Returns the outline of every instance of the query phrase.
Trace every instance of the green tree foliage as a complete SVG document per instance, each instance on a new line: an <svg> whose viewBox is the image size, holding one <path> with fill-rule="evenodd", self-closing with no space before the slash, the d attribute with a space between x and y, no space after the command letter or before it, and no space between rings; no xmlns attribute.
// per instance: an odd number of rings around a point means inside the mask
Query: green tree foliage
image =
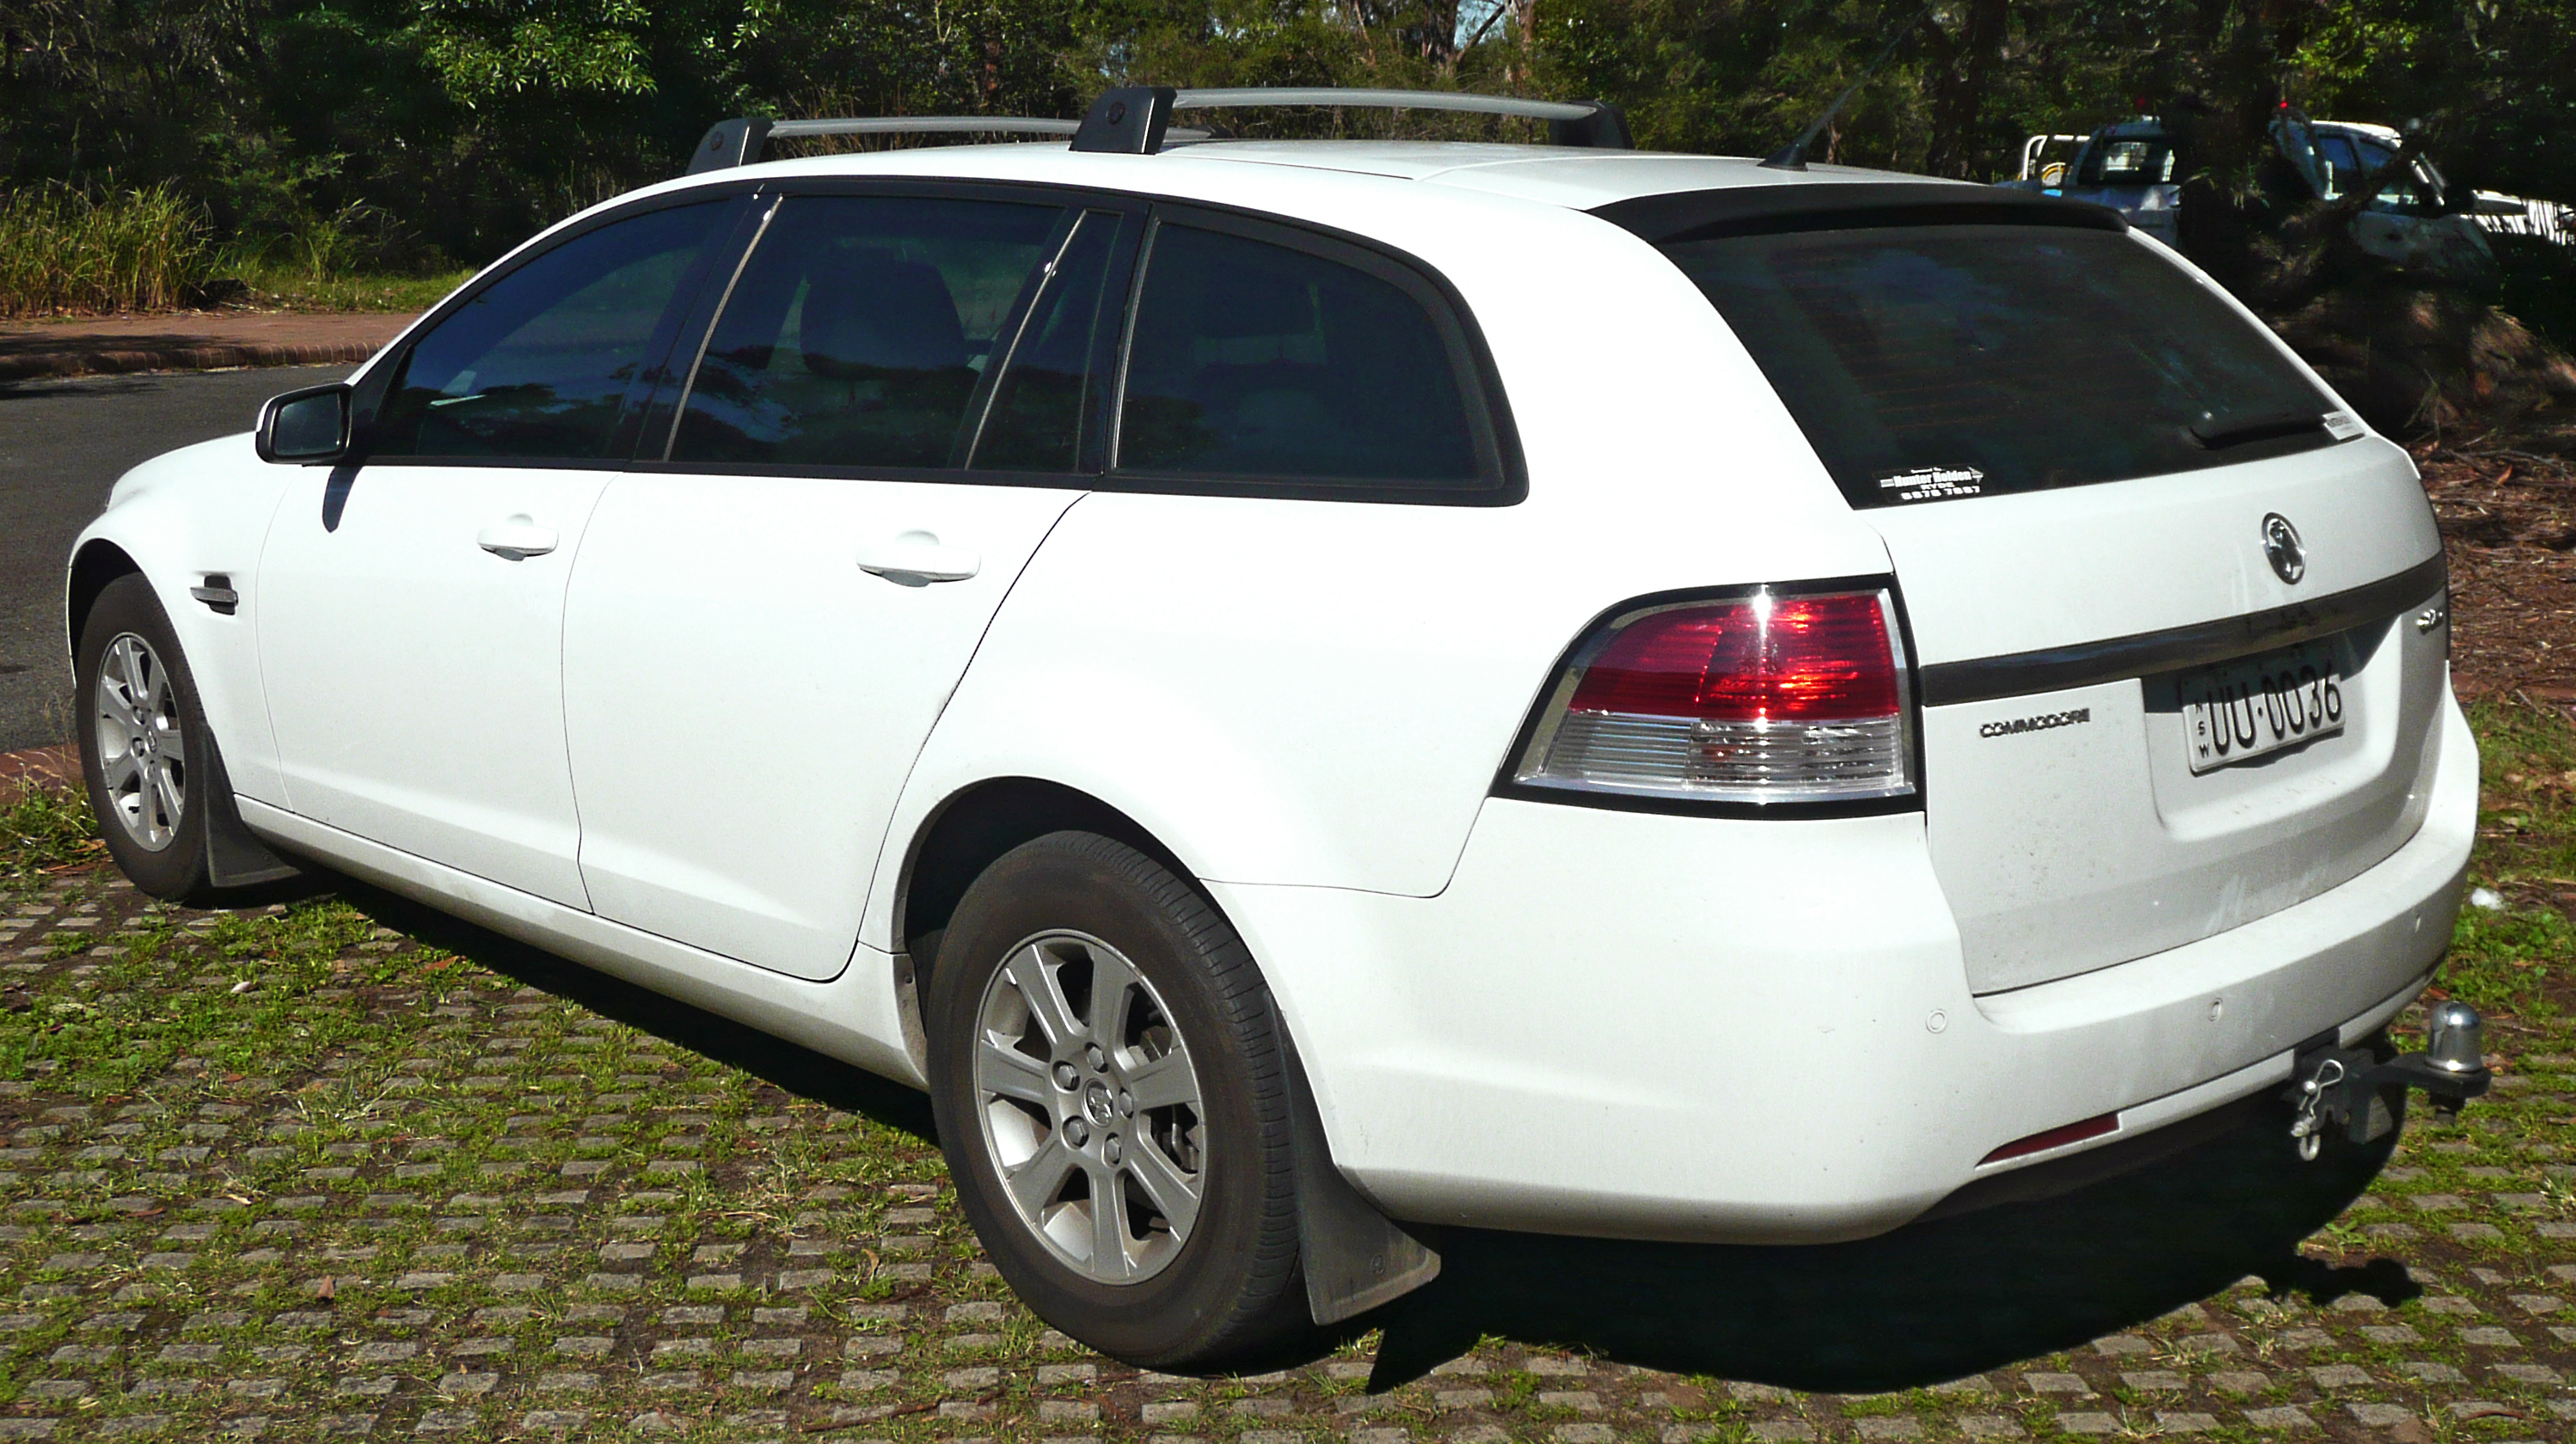
<svg viewBox="0 0 2576 1444"><path fill-rule="evenodd" d="M2235 147L2221 166L2248 167L2266 108L2287 97L2320 116L2393 122L2416 119L2444 167L2488 187L2576 200L2576 0L2156 0L2118 6L2096 0L1811 0L0 0L0 181L108 191L163 185L202 208L219 236L299 235L325 221L369 217L378 262L487 259L551 218L672 171L708 122L729 114L988 112L1070 115L1111 82L1447 86L1617 100L1647 146L1763 155L1785 143L1900 36L1896 49L1816 143L1814 158L1981 179L2008 173L2024 133L2085 131L2139 109L2197 96ZM1238 133L1473 134L1482 122L1348 113L1227 117Z"/></svg>

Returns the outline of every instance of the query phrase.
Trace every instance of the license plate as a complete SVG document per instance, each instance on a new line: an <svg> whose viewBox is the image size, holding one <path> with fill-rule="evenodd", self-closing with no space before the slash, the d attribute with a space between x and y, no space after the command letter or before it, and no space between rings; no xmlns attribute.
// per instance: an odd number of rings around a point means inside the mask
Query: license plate
<svg viewBox="0 0 2576 1444"><path fill-rule="evenodd" d="M2185 722L2187 757L2191 773L2201 774L2344 731L2348 702L2333 643L2316 642L2187 673L2179 681L2179 698Z"/></svg>

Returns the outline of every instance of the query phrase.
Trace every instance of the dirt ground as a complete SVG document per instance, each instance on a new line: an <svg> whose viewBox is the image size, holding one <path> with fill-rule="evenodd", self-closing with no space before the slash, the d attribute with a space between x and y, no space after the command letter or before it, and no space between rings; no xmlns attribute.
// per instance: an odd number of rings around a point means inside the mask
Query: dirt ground
<svg viewBox="0 0 2576 1444"><path fill-rule="evenodd" d="M2447 545L2453 594L2455 686L2464 700L2514 692L2565 711L2576 704L2576 458L2521 437L2503 437L2458 444L2420 443L2413 450Z"/></svg>
<svg viewBox="0 0 2576 1444"><path fill-rule="evenodd" d="M0 322L0 380L130 372L361 361L394 337L412 318L407 314L372 312L315 312L213 310L102 317L80 317Z"/></svg>

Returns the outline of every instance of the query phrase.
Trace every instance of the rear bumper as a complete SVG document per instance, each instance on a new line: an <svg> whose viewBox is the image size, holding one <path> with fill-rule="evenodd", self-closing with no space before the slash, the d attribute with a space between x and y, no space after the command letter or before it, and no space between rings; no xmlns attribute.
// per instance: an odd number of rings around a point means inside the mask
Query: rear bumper
<svg viewBox="0 0 2576 1444"><path fill-rule="evenodd" d="M2351 1042L2384 1024L2427 982L2451 934L2474 827L2477 760L2465 722L2446 698L2435 790L2419 834L2378 866L2330 891L2220 935L2076 978L1978 997L1968 991L1957 932L1930 865L1919 815L1797 822L1686 818L1494 799L1483 810L1450 888L1429 900L1313 888L1210 884L1266 968L1307 1063L1336 1164L1384 1209L1403 1220L1595 1235L1738 1242L1819 1242L1868 1236L1903 1224L1978 1180L2106 1146L2243 1099L2289 1078L2293 1048L2330 1027ZM2112 1134L1993 1166L1979 1162L2001 1145L2103 1113L2119 1119Z"/></svg>

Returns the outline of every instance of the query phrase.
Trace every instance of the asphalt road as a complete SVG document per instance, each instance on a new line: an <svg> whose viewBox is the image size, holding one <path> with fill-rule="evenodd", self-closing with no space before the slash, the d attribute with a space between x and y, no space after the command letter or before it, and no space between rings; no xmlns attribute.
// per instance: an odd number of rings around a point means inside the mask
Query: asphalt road
<svg viewBox="0 0 2576 1444"><path fill-rule="evenodd" d="M63 577L71 540L99 511L114 480L130 467L166 450L250 428L260 401L280 392L346 376L352 367L335 366L86 378L0 385L0 751L58 743L70 738L71 684L61 612Z"/></svg>

